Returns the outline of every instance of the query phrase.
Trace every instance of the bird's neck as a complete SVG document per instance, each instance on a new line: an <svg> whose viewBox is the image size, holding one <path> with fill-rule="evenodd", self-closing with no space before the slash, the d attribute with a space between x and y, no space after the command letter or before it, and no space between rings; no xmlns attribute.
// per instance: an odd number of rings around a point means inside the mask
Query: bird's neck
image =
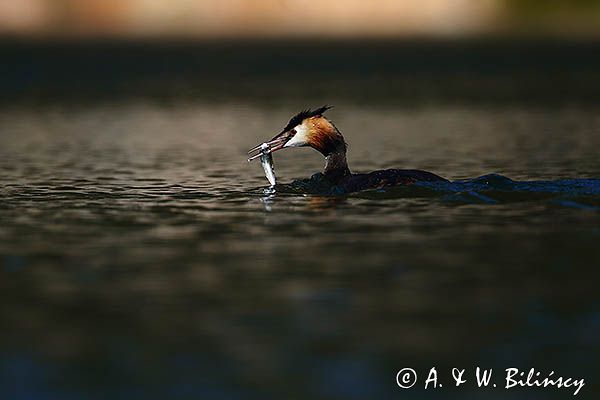
<svg viewBox="0 0 600 400"><path fill-rule="evenodd" d="M347 163L345 146L343 146L330 153L325 157L326 161L325 167L323 173L331 182L336 183L347 176L351 174Z"/></svg>
<svg viewBox="0 0 600 400"><path fill-rule="evenodd" d="M346 157L347 145L343 136L333 123L325 118L321 118L316 125L316 133L313 137L313 142L311 146L319 151L325 156L326 162L323 173L328 180L335 184L351 174L348 166Z"/></svg>

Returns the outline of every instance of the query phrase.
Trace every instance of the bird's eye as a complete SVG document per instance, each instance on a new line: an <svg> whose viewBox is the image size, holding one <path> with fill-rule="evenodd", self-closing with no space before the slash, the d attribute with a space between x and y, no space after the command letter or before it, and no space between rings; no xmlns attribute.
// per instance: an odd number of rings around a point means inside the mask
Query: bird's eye
<svg viewBox="0 0 600 400"><path fill-rule="evenodd" d="M296 129L295 128L293 129L289 132L293 135L297 134L296 133Z"/></svg>

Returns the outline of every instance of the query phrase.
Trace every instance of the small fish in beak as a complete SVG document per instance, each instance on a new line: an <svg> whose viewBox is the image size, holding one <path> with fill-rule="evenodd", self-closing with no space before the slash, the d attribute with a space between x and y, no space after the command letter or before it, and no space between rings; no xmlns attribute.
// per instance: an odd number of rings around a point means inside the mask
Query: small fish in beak
<svg viewBox="0 0 600 400"><path fill-rule="evenodd" d="M272 186L276 186L276 177L274 172L273 163L273 159L271 151L265 151L268 150L268 146L265 142L261 146L262 153L260 158L262 167L269 182Z"/></svg>
<svg viewBox="0 0 600 400"><path fill-rule="evenodd" d="M248 151L248 161L251 161L261 156L265 152L271 153L279 150L283 148L288 141L293 135L289 132L282 132L269 141L258 145Z"/></svg>
<svg viewBox="0 0 600 400"><path fill-rule="evenodd" d="M273 163L272 151L273 151L270 147L268 142L265 142L249 151L248 154L250 155L255 152L259 152L248 159L248 163L249 162L258 157L260 157L262 166L266 177L271 185L271 186L275 186L276 182L276 177L274 172Z"/></svg>
<svg viewBox="0 0 600 400"><path fill-rule="evenodd" d="M260 157L262 166L266 176L272 187L276 184L276 177L274 171L272 153L283 148L287 142L293 135L289 132L282 132L269 141L256 146L249 151L248 152L248 162Z"/></svg>

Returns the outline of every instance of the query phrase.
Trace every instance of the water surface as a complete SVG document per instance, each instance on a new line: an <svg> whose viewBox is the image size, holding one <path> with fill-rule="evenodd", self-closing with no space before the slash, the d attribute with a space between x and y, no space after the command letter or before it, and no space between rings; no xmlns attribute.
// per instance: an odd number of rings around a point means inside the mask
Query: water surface
<svg viewBox="0 0 600 400"><path fill-rule="evenodd" d="M448 369L452 367L531 368L587 379L582 395L591 395L598 373L599 321L596 271L600 257L600 157L600 115L594 107L474 106L442 105L418 106L338 104L329 114L350 143L349 164L355 172L391 167L426 169L450 179L454 183L359 193L348 196L306 194L290 182L309 177L323 166L322 156L310 149L285 150L274 155L280 185L270 190L258 163L247 164L245 150L277 134L294 112L311 104L287 103L276 106L253 102L160 102L137 99L111 103L4 106L0 113L0 398L120 398L325 399L482 396L473 386L458 390L402 392L395 384L395 373L403 367ZM565 398L572 392L528 390L492 392L501 398Z"/></svg>

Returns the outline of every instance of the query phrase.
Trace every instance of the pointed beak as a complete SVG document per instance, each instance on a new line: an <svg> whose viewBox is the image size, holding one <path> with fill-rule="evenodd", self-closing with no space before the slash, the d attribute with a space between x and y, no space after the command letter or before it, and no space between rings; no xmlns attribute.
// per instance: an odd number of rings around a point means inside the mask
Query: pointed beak
<svg viewBox="0 0 600 400"><path fill-rule="evenodd" d="M281 149L285 146L285 144L294 136L289 132L282 132L274 137L269 141L258 145L248 151L248 161L251 161L259 157L264 153L272 153Z"/></svg>

